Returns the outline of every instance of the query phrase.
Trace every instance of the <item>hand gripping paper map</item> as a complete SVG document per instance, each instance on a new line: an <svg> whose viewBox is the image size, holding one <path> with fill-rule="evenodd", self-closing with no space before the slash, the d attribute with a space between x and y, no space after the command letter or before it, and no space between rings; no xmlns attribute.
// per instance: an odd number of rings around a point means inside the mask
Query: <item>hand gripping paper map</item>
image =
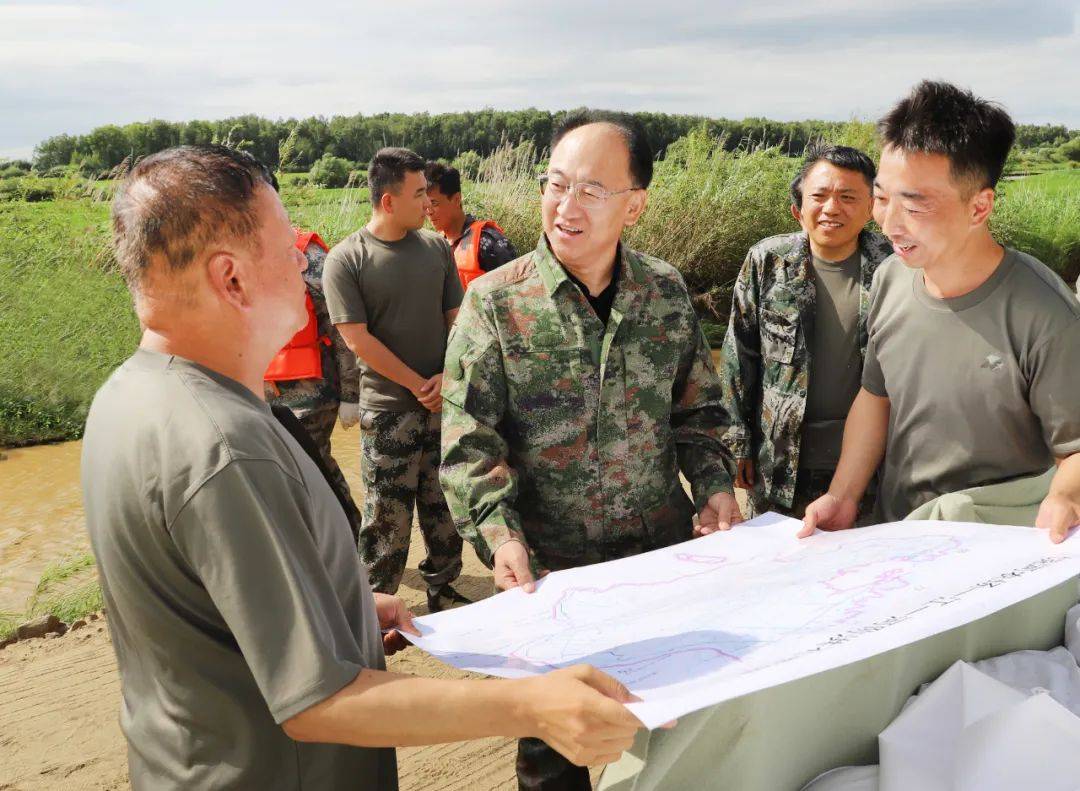
<svg viewBox="0 0 1080 791"><path fill-rule="evenodd" d="M769 514L730 530L630 558L553 573L541 581L532 595L514 589L469 606L416 619L422 636L412 642L454 667L502 677L524 677L579 663L589 663L619 679L642 700L629 707L650 729L686 713L755 691L845 665L977 620L1080 574L1080 536L1053 546L1044 531L1031 528L926 521L893 523L796 539L800 521Z"/></svg>

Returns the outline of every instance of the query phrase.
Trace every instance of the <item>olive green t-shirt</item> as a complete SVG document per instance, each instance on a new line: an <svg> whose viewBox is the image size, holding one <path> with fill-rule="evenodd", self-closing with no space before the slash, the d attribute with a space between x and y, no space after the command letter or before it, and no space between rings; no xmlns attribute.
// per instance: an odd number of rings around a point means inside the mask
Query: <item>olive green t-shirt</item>
<svg viewBox="0 0 1080 791"><path fill-rule="evenodd" d="M813 336L810 340L810 367L806 408L800 446L800 468L808 470L834 470L839 460L845 418L860 387L861 359L858 346L858 326L861 284L860 275L861 253L857 250L852 256L840 262L833 263L814 257L812 266L815 288Z"/></svg>
<svg viewBox="0 0 1080 791"><path fill-rule="evenodd" d="M374 602L342 508L318 468L257 397L239 383L181 358L140 350L113 373L94 398L87 422L82 457L82 479L87 525L100 577L122 684L121 727L127 739L131 785L135 789L397 789L395 751L292 741L279 724L339 691L365 669L386 667Z"/></svg>
<svg viewBox="0 0 1080 791"><path fill-rule="evenodd" d="M890 400L888 435L879 493L877 518L881 521L901 520L914 509L943 494L1045 472L1055 460L1080 450L1080 303L1055 274L1033 257L1008 248L996 271L976 290L954 299L936 299L928 293L921 271L909 268L894 255L876 271L868 321L869 340L862 382L864 389Z"/></svg>
<svg viewBox="0 0 1080 791"><path fill-rule="evenodd" d="M420 376L429 378L442 370L447 332L445 313L460 307L463 291L449 245L442 236L426 230L410 231L400 241L388 242L378 239L365 227L342 241L331 250L324 264L323 284L331 322L336 323L365 323L370 333ZM360 406L367 409L387 411L423 410L422 406L408 389L375 372L360 359Z"/></svg>

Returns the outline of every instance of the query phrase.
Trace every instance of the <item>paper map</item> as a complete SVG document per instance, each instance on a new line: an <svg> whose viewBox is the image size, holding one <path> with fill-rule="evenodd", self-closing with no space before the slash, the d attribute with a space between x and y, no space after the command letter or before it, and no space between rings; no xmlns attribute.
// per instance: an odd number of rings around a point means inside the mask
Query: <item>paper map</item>
<svg viewBox="0 0 1080 791"><path fill-rule="evenodd" d="M854 662L970 622L1039 593L1080 573L1080 536L1054 546L1043 531L1031 528L938 522L900 522L796 539L800 521L769 514L730 530L630 558L549 574L531 595L514 589L469 606L417 618L422 638L411 638L415 644L451 666L501 677L521 677L584 662L615 676L645 701L629 707L650 728L682 715L738 696Z"/></svg>

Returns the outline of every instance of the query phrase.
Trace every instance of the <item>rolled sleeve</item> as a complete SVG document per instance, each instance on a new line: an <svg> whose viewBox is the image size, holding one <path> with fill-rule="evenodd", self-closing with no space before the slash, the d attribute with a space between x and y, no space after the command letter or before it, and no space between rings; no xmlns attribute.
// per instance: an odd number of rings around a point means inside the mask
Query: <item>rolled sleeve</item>
<svg viewBox="0 0 1080 791"><path fill-rule="evenodd" d="M280 723L335 694L365 669L359 638L354 634L312 537L310 501L303 484L272 461L248 460L231 462L200 487L176 517L170 529L175 544L205 588L231 632L275 721Z"/></svg>

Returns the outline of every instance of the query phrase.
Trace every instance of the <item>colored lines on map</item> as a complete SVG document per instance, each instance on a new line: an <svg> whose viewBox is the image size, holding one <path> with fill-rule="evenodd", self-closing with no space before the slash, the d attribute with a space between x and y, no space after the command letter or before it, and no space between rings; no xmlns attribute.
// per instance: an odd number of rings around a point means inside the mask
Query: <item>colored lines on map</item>
<svg viewBox="0 0 1080 791"><path fill-rule="evenodd" d="M681 562L697 564L706 567L692 573L681 573L672 578L639 582L621 582L602 587L584 587L578 586L566 589L552 605L551 617L556 620L566 615L565 604L570 598L584 594L604 595L618 589L646 589L664 586L702 575L709 574L727 562L727 557L721 556L699 555L687 552L674 554L675 559Z"/></svg>

